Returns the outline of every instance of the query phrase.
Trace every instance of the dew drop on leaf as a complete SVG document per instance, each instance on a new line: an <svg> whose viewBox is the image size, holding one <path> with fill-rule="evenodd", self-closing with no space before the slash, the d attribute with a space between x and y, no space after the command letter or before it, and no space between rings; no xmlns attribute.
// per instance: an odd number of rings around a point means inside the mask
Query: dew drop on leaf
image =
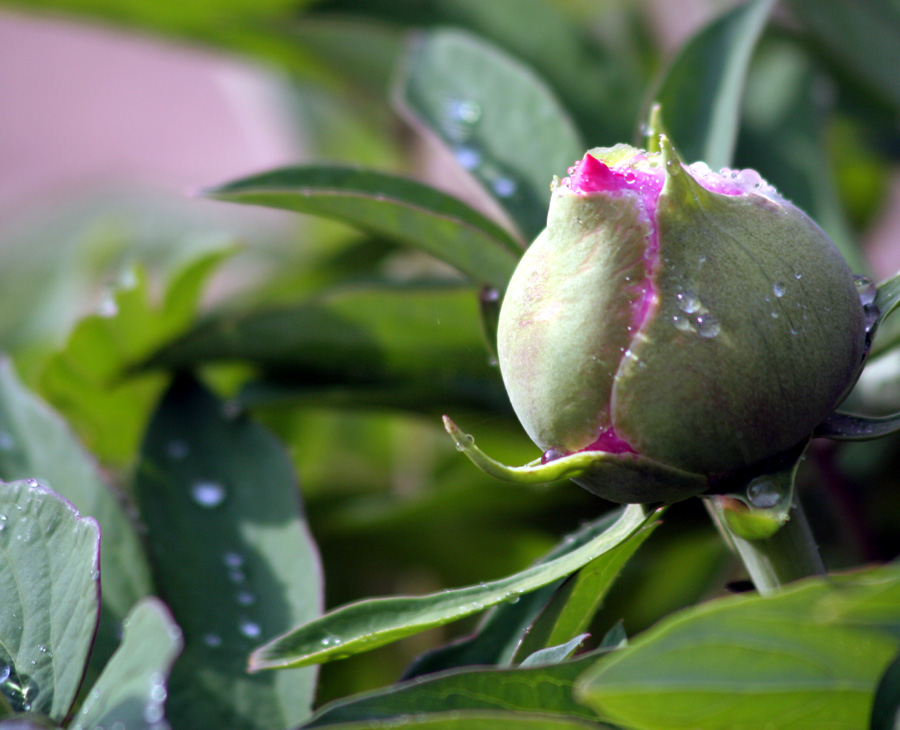
<svg viewBox="0 0 900 730"><path fill-rule="evenodd" d="M225 489L220 483L209 481L198 481L193 484L191 488L191 495L194 501L200 506L206 508L213 508L218 506L224 501L226 494Z"/></svg>

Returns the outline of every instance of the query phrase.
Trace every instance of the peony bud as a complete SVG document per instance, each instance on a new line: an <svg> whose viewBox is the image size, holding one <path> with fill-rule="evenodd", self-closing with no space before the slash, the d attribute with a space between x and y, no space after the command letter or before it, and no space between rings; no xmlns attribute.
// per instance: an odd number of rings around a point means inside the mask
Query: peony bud
<svg viewBox="0 0 900 730"><path fill-rule="evenodd" d="M511 280L502 305L498 333L499 364L512 405L529 436L544 452L544 463L575 454L592 457L589 467L580 469L575 481L598 495L619 502L671 501L713 490L739 475L762 471L803 448L815 428L844 397L859 375L866 348L866 322L854 278L830 240L807 216L776 193L753 170L712 172L702 163L684 166L666 137L659 134L660 152L645 152L626 145L591 150L554 189L546 228L524 255Z"/></svg>

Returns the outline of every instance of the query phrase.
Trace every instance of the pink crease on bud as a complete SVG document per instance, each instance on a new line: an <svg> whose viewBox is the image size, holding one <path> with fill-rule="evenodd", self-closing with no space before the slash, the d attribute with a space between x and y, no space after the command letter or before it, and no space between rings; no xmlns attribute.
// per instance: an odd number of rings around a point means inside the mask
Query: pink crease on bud
<svg viewBox="0 0 900 730"><path fill-rule="evenodd" d="M610 426L602 431L597 439L591 444L581 451L600 451L617 454L626 453L636 453L629 443L620 437L616 432L614 427Z"/></svg>

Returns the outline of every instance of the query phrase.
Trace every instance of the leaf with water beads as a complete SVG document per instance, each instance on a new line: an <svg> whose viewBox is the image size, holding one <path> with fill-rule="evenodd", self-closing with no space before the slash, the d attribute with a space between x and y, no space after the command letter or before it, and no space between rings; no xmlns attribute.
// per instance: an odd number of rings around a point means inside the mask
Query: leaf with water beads
<svg viewBox="0 0 900 730"><path fill-rule="evenodd" d="M69 730L88 730L99 727L123 727L129 730L158 730L164 715L164 704L167 694L165 682L172 664L182 649L182 634L162 602L150 596L137 604L123 622L124 635L121 644L89 692Z"/></svg>
<svg viewBox="0 0 900 730"><path fill-rule="evenodd" d="M641 528L646 529L651 518L640 505L629 505L609 528L589 542L563 554L559 557L500 580L423 596L379 598L347 605L292 630L256 650L250 658L250 671L304 666L342 658L378 647L416 633L460 619L525 594L573 573L593 560L618 546Z"/></svg>
<svg viewBox="0 0 900 730"><path fill-rule="evenodd" d="M0 614L0 690L15 710L40 712L58 721L67 715L81 683L97 624L99 609L99 528L92 518L82 517L75 508L48 488L31 480L0 484L0 595L3 599Z"/></svg>

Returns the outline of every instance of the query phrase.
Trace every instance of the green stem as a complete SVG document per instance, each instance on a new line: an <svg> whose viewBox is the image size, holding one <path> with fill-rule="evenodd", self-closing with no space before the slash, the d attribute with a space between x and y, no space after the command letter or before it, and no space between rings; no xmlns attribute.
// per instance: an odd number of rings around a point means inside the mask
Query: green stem
<svg viewBox="0 0 900 730"><path fill-rule="evenodd" d="M709 512L726 541L735 551L742 560L757 590L764 595L770 595L781 586L802 578L826 574L825 568L802 507L795 497L792 503L788 520L771 536L760 539L747 539L736 534L725 517L724 510L733 508L728 497L715 497L705 500Z"/></svg>

